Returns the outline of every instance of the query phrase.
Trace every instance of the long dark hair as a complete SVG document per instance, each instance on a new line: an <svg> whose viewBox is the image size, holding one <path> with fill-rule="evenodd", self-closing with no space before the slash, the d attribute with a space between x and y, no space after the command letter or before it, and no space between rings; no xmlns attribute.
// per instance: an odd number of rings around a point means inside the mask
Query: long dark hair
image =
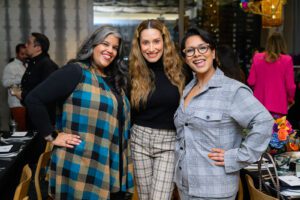
<svg viewBox="0 0 300 200"><path fill-rule="evenodd" d="M104 69L104 73L108 76L109 80L113 85L117 92L120 94L123 90L127 93L128 85L128 68L125 64L123 60L123 40L120 33L118 29L110 25L103 25L94 31L83 43L79 49L76 58L69 62L82 62L90 64L94 49L97 45L104 41L108 35L113 35L119 39L119 47L118 52L116 57L110 65Z"/></svg>
<svg viewBox="0 0 300 200"><path fill-rule="evenodd" d="M226 45L219 45L216 50L216 54L219 68L223 71L225 75L231 78L239 81L244 83L245 82L244 78L245 79L243 72L240 67L239 63L239 59L237 55L230 46Z"/></svg>

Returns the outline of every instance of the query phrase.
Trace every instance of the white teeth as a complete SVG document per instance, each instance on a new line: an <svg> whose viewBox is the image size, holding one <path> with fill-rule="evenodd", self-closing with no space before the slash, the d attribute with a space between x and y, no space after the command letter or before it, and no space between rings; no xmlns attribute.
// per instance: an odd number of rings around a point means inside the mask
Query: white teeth
<svg viewBox="0 0 300 200"><path fill-rule="evenodd" d="M203 60L197 60L193 62L196 64L201 63L205 61Z"/></svg>
<svg viewBox="0 0 300 200"><path fill-rule="evenodd" d="M109 55L105 55L104 53L103 57L106 59L110 59L112 57Z"/></svg>

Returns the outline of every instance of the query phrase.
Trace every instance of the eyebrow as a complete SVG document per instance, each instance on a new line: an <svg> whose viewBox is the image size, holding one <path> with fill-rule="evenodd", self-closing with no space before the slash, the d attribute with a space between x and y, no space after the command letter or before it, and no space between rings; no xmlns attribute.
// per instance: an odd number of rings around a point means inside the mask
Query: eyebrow
<svg viewBox="0 0 300 200"><path fill-rule="evenodd" d="M162 40L162 38L160 37L156 37L158 38L149 39L141 38L141 40L153 41L156 40Z"/></svg>
<svg viewBox="0 0 300 200"><path fill-rule="evenodd" d="M206 46L210 44L207 43L202 43L195 46L191 46L186 48L198 48L200 46Z"/></svg>
<svg viewBox="0 0 300 200"><path fill-rule="evenodd" d="M120 44L114 45L109 42L104 40L105 41L101 42L109 45L112 45L115 49L115 47L119 48Z"/></svg>

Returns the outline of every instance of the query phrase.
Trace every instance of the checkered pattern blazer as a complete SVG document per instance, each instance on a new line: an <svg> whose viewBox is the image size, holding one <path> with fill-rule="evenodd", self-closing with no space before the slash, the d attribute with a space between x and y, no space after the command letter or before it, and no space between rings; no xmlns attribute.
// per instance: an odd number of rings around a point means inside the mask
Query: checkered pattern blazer
<svg viewBox="0 0 300 200"><path fill-rule="evenodd" d="M177 131L177 138L175 154L176 165L175 170L175 181L178 187L181 188L183 178L188 180L189 195L197 197L218 198L234 196L238 190L239 170L260 158L261 153L265 151L271 138L273 123L273 118L260 102L254 97L251 91L248 87L241 83L225 76L221 70L217 69L215 73L201 92L192 99L185 109L183 99L197 82L195 77L186 87L181 100L180 105L175 114L175 124ZM224 161L226 166L215 166L213 161L208 156L212 148L221 148L225 150ZM244 141L242 143L242 131L244 127L250 130Z"/></svg>
<svg viewBox="0 0 300 200"><path fill-rule="evenodd" d="M130 107L128 99L123 94L123 100L122 117L124 120L124 126L120 130L117 112L118 102L108 86L101 76L97 76L92 69L87 66L80 64L82 68L82 80L63 104L63 111L59 121L64 132L80 135L82 143L72 149L68 148L56 148L52 154L50 176L50 190L52 195L57 199L109 199L111 192L126 191L133 192L133 169L128 146L130 115ZM122 136L122 150L119 149L119 131L123 129ZM120 186L120 172L122 177L122 182ZM123 161L120 164L120 155Z"/></svg>

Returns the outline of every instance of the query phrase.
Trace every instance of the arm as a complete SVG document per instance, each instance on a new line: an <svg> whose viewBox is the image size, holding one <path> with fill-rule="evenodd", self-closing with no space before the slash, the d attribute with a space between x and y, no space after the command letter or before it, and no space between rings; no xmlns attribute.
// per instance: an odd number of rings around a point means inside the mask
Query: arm
<svg viewBox="0 0 300 200"><path fill-rule="evenodd" d="M14 67L11 62L10 64L9 62L8 66L7 64L3 71L2 79L2 83L4 87L8 88L15 84L20 84L20 80L21 81L15 73Z"/></svg>
<svg viewBox="0 0 300 200"><path fill-rule="evenodd" d="M230 114L233 119L241 126L249 129L249 132L245 139L241 144L239 148L232 149L225 151L221 149L213 149L210 155L211 158L216 161L215 165L224 165L226 173L229 173L237 171L258 160L267 147L271 138L273 124L274 122L272 117L269 113L263 106L252 94L248 89L244 88L239 88L234 97L231 107L232 109Z"/></svg>
<svg viewBox="0 0 300 200"><path fill-rule="evenodd" d="M253 89L255 86L256 78L256 74L255 70L256 68L256 64L255 64L256 62L255 55L254 55L252 63L249 74L247 81L248 85Z"/></svg>
<svg viewBox="0 0 300 200"><path fill-rule="evenodd" d="M45 81L40 84L29 93L25 100L25 103L29 113L30 118L36 127L38 131L42 136L47 137L53 132L53 128L51 124L51 121L48 114L46 105L51 102L64 99L73 91L81 79L82 73L81 69L78 65L74 64L70 64L57 71L50 75Z"/></svg>
<svg viewBox="0 0 300 200"><path fill-rule="evenodd" d="M287 93L288 102L289 104L294 103L294 99L295 95L296 87L294 79L294 71L292 59L289 55L288 59L289 57L287 64L287 70L285 78L285 85Z"/></svg>

